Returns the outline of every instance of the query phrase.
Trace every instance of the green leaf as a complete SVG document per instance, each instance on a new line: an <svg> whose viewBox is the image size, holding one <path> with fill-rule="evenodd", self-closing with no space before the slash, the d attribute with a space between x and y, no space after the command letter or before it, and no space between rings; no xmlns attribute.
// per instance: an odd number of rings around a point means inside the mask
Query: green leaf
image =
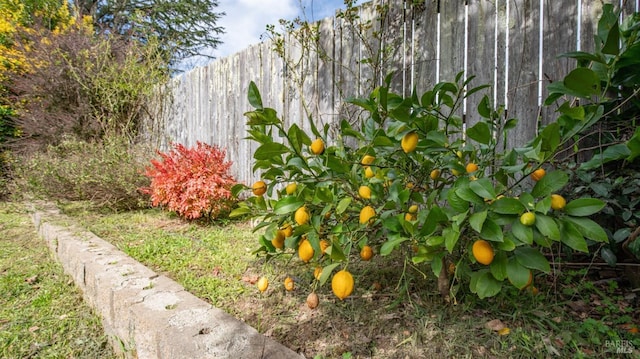
<svg viewBox="0 0 640 359"><path fill-rule="evenodd" d="M447 200L449 204L452 208L458 212L465 212L469 207L469 202L466 201L460 197L456 194L456 190L457 189L453 188L448 191L447 196Z"/></svg>
<svg viewBox="0 0 640 359"><path fill-rule="evenodd" d="M551 239L556 241L560 240L560 232L559 228L553 218L539 213L537 213L536 216L535 226L541 234Z"/></svg>
<svg viewBox="0 0 640 359"><path fill-rule="evenodd" d="M342 214L348 208L352 201L352 197L346 197L341 200L340 201L336 207L336 214Z"/></svg>
<svg viewBox="0 0 640 359"><path fill-rule="evenodd" d="M531 245L533 242L533 231L532 227L524 226L520 221L518 217L513 223L511 229L513 234L515 238L521 242Z"/></svg>
<svg viewBox="0 0 640 359"><path fill-rule="evenodd" d="M636 157L640 156L640 127L636 127L635 133L634 134L629 140L627 143L627 147L628 147L630 151L630 156L626 159L630 162L633 162L636 158Z"/></svg>
<svg viewBox="0 0 640 359"><path fill-rule="evenodd" d="M561 242L571 248L577 251L588 253L588 247L586 241L580 232L573 224L569 222L565 222L563 234Z"/></svg>
<svg viewBox="0 0 640 359"><path fill-rule="evenodd" d="M289 148L280 143L272 142L270 143L266 143L262 145L255 151L254 156L255 160L269 160L275 157L279 157L283 154L288 152Z"/></svg>
<svg viewBox="0 0 640 359"><path fill-rule="evenodd" d="M440 207L434 206L428 213L425 221L420 233L423 236L427 236L432 234L435 230L438 224L445 221L449 221L447 216Z"/></svg>
<svg viewBox="0 0 640 359"><path fill-rule="evenodd" d="M490 265L490 270L493 277L499 281L503 281L507 276L507 264L508 260L506 254L506 253L500 251L496 253L496 254L493 260Z"/></svg>
<svg viewBox="0 0 640 359"><path fill-rule="evenodd" d="M490 219L487 219L484 224L480 237L489 241L502 242L503 240L503 234L502 229L497 223Z"/></svg>
<svg viewBox="0 0 640 359"><path fill-rule="evenodd" d="M284 215L289 214L295 211L299 208L304 205L304 201L301 200L294 196L286 196L276 202L274 206L274 213L280 215Z"/></svg>
<svg viewBox="0 0 640 359"><path fill-rule="evenodd" d="M573 119L580 120L584 120L585 116L585 110L583 106L581 106L571 107L570 102L567 101L562 104L558 110L560 112L568 116Z"/></svg>
<svg viewBox="0 0 640 359"><path fill-rule="evenodd" d="M502 287L502 283L494 278L491 273L487 271L480 274L475 285L475 289L478 296L481 299L494 296L500 292Z"/></svg>
<svg viewBox="0 0 640 359"><path fill-rule="evenodd" d="M249 214L252 212L250 208L246 207L240 207L236 208L229 213L229 217L231 218L235 218L240 217L244 215Z"/></svg>
<svg viewBox="0 0 640 359"><path fill-rule="evenodd" d="M472 228L477 232L480 233L482 230L483 225L487 217L488 212L485 210L486 211L477 212L473 214L469 217L469 223Z"/></svg>
<svg viewBox="0 0 640 359"><path fill-rule="evenodd" d="M319 279L320 285L324 285L330 276L334 269L340 265L342 263L334 263L324 267L321 274Z"/></svg>
<svg viewBox="0 0 640 359"><path fill-rule="evenodd" d="M568 203L564 209L566 213L572 216L581 217L589 216L598 212L604 208L605 204L602 200L591 198L579 198Z"/></svg>
<svg viewBox="0 0 640 359"><path fill-rule="evenodd" d="M597 74L591 69L583 67L579 67L571 71L564 79L564 85L580 97L587 98L591 96L600 94L600 80Z"/></svg>
<svg viewBox="0 0 640 359"><path fill-rule="evenodd" d="M296 152L300 153L302 148L302 144L310 144L311 140L310 139L305 132L300 129L296 124L292 124L288 132L287 136L289 139L291 145Z"/></svg>
<svg viewBox="0 0 640 359"><path fill-rule="evenodd" d="M627 144L622 143L620 144L612 145L608 147L602 152L593 156L589 161L581 163L579 169L581 170L588 171L600 167L606 163L613 161L624 159L628 158L632 154Z"/></svg>
<svg viewBox="0 0 640 359"><path fill-rule="evenodd" d="M488 124L484 122L479 122L466 130L466 135L470 138L480 143L484 144L488 144L492 141L491 131Z"/></svg>
<svg viewBox="0 0 640 359"><path fill-rule="evenodd" d="M528 283L530 276L531 271L526 267L520 264L520 262L514 258L511 258L508 262L506 266L507 277L508 277L510 283L519 289L523 289Z"/></svg>
<svg viewBox="0 0 640 359"><path fill-rule="evenodd" d="M397 236L399 237L392 239L388 240L381 246L380 251L380 255L383 256L389 255L397 246L406 241L410 239L406 237Z"/></svg>
<svg viewBox="0 0 640 359"><path fill-rule="evenodd" d="M514 254L517 261L523 266L530 269L535 269L546 273L550 273L550 266L548 261L537 249L530 247L519 247L514 250Z"/></svg>
<svg viewBox="0 0 640 359"><path fill-rule="evenodd" d="M491 210L496 213L512 215L519 214L526 210L525 206L517 199L513 198L506 197L496 200L491 206Z"/></svg>
<svg viewBox="0 0 640 359"><path fill-rule="evenodd" d="M478 112L483 118L490 119L491 115L492 107L491 109L489 97L486 95L484 95L481 100L478 104L477 109Z"/></svg>
<svg viewBox="0 0 640 359"><path fill-rule="evenodd" d="M557 122L553 122L544 128L541 134L542 143L541 144L541 150L551 153L555 153L561 141L560 131L560 127Z"/></svg>
<svg viewBox="0 0 640 359"><path fill-rule="evenodd" d="M597 242L603 242L608 243L608 238L607 234L603 228L593 220L586 218L577 217L573 217L567 216L564 220L572 223L581 234L585 237Z"/></svg>
<svg viewBox="0 0 640 359"><path fill-rule="evenodd" d="M458 240L460 236L460 232L455 230L452 228L445 228L442 232L443 236L445 239L445 246L448 252L452 253Z"/></svg>
<svg viewBox="0 0 640 359"><path fill-rule="evenodd" d="M249 85L248 94L248 98L249 102L254 108L258 109L262 109L263 105L261 97L257 86L252 80Z"/></svg>
<svg viewBox="0 0 640 359"><path fill-rule="evenodd" d="M548 196L556 192L565 186L569 179L569 178L566 172L560 170L548 172L542 179L538 181L532 190L531 195L536 198Z"/></svg>
<svg viewBox="0 0 640 359"><path fill-rule="evenodd" d="M481 178L476 180L469 183L469 188L475 192L476 194L485 199L495 199L496 195L495 190L491 182L488 178Z"/></svg>

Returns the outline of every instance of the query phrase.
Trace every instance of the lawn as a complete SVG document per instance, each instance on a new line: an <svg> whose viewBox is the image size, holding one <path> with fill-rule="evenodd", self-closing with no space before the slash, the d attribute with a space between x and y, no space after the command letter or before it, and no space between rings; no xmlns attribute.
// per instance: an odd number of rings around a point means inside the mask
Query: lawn
<svg viewBox="0 0 640 359"><path fill-rule="evenodd" d="M173 278L194 294L225 310L269 336L310 358L419 358L442 357L509 357L513 358L550 357L576 358L633 357L640 353L638 293L632 290L619 269L587 264L561 267L548 276L535 278L534 284L539 291L508 289L496 297L480 300L465 289L450 303L443 302L436 289L436 278L419 267L404 261L404 257L373 257L374 265L349 264L357 284L354 294L342 302L332 294L329 285L319 286L313 275L314 265L304 263L291 253L267 260L252 253L257 247L257 236L246 222L229 222L213 225L183 221L170 214L157 210L105 214L88 210L82 205L64 205L64 211L87 228L148 266ZM307 295L313 291L319 295L321 305L312 310L306 306ZM268 290L261 294L255 284L262 275L271 281ZM287 276L294 279L295 289L291 292L284 289L283 281Z"/></svg>
<svg viewBox="0 0 640 359"><path fill-rule="evenodd" d="M54 260L43 240L39 239L31 221L22 204L0 202L0 358L116 358L102 328L100 319L88 306L83 303L81 293L73 284L72 278L64 274L62 267Z"/></svg>

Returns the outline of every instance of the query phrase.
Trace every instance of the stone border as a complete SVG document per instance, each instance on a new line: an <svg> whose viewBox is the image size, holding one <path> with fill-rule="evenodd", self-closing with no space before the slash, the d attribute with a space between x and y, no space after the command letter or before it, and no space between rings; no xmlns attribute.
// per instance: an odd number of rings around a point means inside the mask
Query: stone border
<svg viewBox="0 0 640 359"><path fill-rule="evenodd" d="M182 286L165 276L157 274L125 254L112 245L88 231L72 226L59 226L50 223L52 219L64 219L56 208L33 209L32 219L39 235L44 238L56 258L82 291L84 298L102 317L102 324L116 351L128 358L193 358L304 358L298 354L273 340L258 333L255 329L187 292Z"/></svg>

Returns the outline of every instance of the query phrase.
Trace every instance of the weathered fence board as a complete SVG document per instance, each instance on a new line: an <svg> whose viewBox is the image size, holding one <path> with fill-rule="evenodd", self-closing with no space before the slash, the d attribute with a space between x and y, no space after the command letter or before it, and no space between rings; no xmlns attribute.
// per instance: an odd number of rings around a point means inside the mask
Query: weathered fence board
<svg viewBox="0 0 640 359"><path fill-rule="evenodd" d="M556 57L563 53L577 50L592 51L597 22L602 10L602 0L429 0L417 2L408 0L375 0L356 9L360 24L370 21L364 37L347 15L328 18L317 23L317 37L284 34L284 59L273 51L274 41L270 39L177 77L163 90L172 94L170 99L160 99L150 107L149 121L145 124L148 138L164 149L171 140L191 147L198 140L227 148L228 158L234 162L234 174L240 182L251 183L260 175L252 173L252 155L257 146L247 140L244 113L252 109L246 96L250 80L257 83L265 106L274 108L288 125L295 124L307 130L309 115L320 129L326 123L336 129L343 118L355 124L361 112L353 106L344 103L344 99L355 96L367 96L392 71L392 91L408 97L415 88L419 96L439 81L452 81L458 72L476 76L468 88L486 84L493 86L485 92L470 96L459 113L469 128L479 120L476 108L483 95L488 93L494 106L505 106L508 118L518 118L518 125L506 140L496 133L505 146L520 146L534 136L539 127L547 124L557 116L554 108L540 108L540 104L547 95L545 85L563 78L575 64L574 60ZM640 0L603 0L624 10L623 16L638 11ZM370 62L382 61L381 68L372 68ZM381 9L387 9L383 17L377 12Z"/></svg>

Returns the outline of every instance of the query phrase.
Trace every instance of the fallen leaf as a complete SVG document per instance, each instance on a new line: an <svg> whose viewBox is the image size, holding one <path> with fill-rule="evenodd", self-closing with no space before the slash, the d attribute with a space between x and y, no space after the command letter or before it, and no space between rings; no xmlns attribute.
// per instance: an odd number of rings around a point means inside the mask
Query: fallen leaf
<svg viewBox="0 0 640 359"><path fill-rule="evenodd" d="M244 276L240 279L243 281L252 285L256 283L258 281L259 277L256 275L252 275L250 276Z"/></svg>
<svg viewBox="0 0 640 359"><path fill-rule="evenodd" d="M486 323L485 326L488 329L495 331L499 331L505 328L506 327L502 321L498 319L494 319Z"/></svg>
<svg viewBox="0 0 640 359"><path fill-rule="evenodd" d="M26 282L29 284L34 284L38 279L37 275L35 275L31 277L25 279L25 283Z"/></svg>
<svg viewBox="0 0 640 359"><path fill-rule="evenodd" d="M497 331L500 336L504 336L510 334L510 329L507 327L505 327Z"/></svg>
<svg viewBox="0 0 640 359"><path fill-rule="evenodd" d="M38 326L33 326L29 328L28 327L28 331L32 333L40 329L39 328Z"/></svg>
<svg viewBox="0 0 640 359"><path fill-rule="evenodd" d="M221 267L218 266L213 269L212 274L214 276L219 276L219 275L221 271Z"/></svg>

